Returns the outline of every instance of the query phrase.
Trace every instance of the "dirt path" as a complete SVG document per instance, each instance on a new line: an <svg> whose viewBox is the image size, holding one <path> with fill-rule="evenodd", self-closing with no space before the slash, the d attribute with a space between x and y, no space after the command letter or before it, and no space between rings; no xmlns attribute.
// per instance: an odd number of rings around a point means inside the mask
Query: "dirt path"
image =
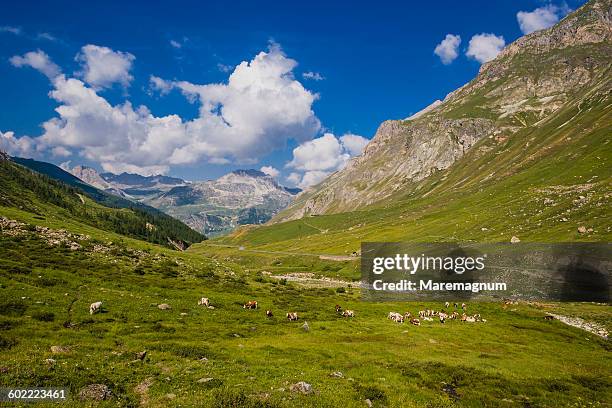
<svg viewBox="0 0 612 408"><path fill-rule="evenodd" d="M343 261L359 260L361 258L357 256L350 256L327 254L305 253L298 252L280 251L249 249L243 246L224 244L217 244L207 243L204 245L210 246L228 248L237 249L240 251L255 253L271 254L276 255L285 255L308 256L317 257L322 260Z"/></svg>
<svg viewBox="0 0 612 408"><path fill-rule="evenodd" d="M606 339L608 339L609 332L602 326L596 323L588 322L580 318L575 317L571 317L549 313L553 317L561 322L570 326L578 328L586 331Z"/></svg>
<svg viewBox="0 0 612 408"><path fill-rule="evenodd" d="M356 287L360 286L360 282L347 281L325 277L319 278L315 277L315 274L311 273L288 273L290 274L278 275L271 275L270 278L279 279L286 279L287 281L296 283L306 287L326 287L330 288L345 287L349 285Z"/></svg>

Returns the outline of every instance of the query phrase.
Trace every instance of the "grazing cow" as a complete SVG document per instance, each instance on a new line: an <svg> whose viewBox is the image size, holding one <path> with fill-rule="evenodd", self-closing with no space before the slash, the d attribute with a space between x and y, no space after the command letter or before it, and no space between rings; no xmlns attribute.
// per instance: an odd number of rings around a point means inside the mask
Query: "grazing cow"
<svg viewBox="0 0 612 408"><path fill-rule="evenodd" d="M406 319L410 319L412 316L411 312L405 312L404 314L404 318Z"/></svg>
<svg viewBox="0 0 612 408"><path fill-rule="evenodd" d="M204 297L203 297L198 301L198 305L208 307L210 304L209 299Z"/></svg>
<svg viewBox="0 0 612 408"><path fill-rule="evenodd" d="M446 303L445 301L445 308L448 309L450 305L451 304L447 301Z"/></svg>
<svg viewBox="0 0 612 408"><path fill-rule="evenodd" d="M266 317L270 318L273 317L273 312L272 314L271 310L266 310Z"/></svg>
<svg viewBox="0 0 612 408"><path fill-rule="evenodd" d="M352 310L348 310L347 308L342 314L343 317L351 317L351 318L355 316L354 311Z"/></svg>
<svg viewBox="0 0 612 408"><path fill-rule="evenodd" d="M467 316L466 313L463 313L461 317L461 321L465 322L467 320Z"/></svg>
<svg viewBox="0 0 612 408"><path fill-rule="evenodd" d="M286 316L289 321L296 321L298 320L298 316L297 312L288 312Z"/></svg>
<svg viewBox="0 0 612 408"><path fill-rule="evenodd" d="M421 324L419 319L415 318L410 320L410 323L417 326L421 326L419 325Z"/></svg>
<svg viewBox="0 0 612 408"><path fill-rule="evenodd" d="M468 322L473 323L477 321L475 317L473 316L467 316L465 321Z"/></svg>
<svg viewBox="0 0 612 408"><path fill-rule="evenodd" d="M457 309L458 307L458 305L455 301L454 306L454 308Z"/></svg>
<svg viewBox="0 0 612 408"><path fill-rule="evenodd" d="M90 315L100 312L102 304L102 302L101 301L97 301L99 302L92 303L89 308Z"/></svg>
<svg viewBox="0 0 612 408"><path fill-rule="evenodd" d="M257 309L258 305L257 306L257 301L249 301L242 307L245 309Z"/></svg>
<svg viewBox="0 0 612 408"><path fill-rule="evenodd" d="M448 315L445 313L441 312L440 311L439 316L440 323L444 324L446 319L448 318Z"/></svg>
<svg viewBox="0 0 612 408"><path fill-rule="evenodd" d="M340 305L336 304L335 307L336 313L341 313L342 311L342 307Z"/></svg>
<svg viewBox="0 0 612 408"><path fill-rule="evenodd" d="M468 306L464 303L463 302L461 306L462 310L463 310L465 311L467 307Z"/></svg>
<svg viewBox="0 0 612 408"><path fill-rule="evenodd" d="M420 312L419 310L418 316L419 314L419 318L421 318L425 317L426 313L426 311L422 310Z"/></svg>
<svg viewBox="0 0 612 408"><path fill-rule="evenodd" d="M546 320L554 320L554 316L550 315L545 315L544 318Z"/></svg>
<svg viewBox="0 0 612 408"><path fill-rule="evenodd" d="M404 318L400 313L394 312L389 312L388 318L398 323L402 323L404 322Z"/></svg>

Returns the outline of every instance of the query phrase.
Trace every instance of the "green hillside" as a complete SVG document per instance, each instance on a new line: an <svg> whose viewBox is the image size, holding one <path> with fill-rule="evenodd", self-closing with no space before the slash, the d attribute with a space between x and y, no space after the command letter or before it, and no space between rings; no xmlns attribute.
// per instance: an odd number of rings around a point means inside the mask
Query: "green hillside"
<svg viewBox="0 0 612 408"><path fill-rule="evenodd" d="M75 178L62 178L60 173L49 176L29 170L12 161L0 159L0 206L17 208L37 215L43 219L47 217L62 219L69 219L108 231L174 248L169 239L177 244L186 246L204 240L203 236L180 222L154 209L141 205L136 205L120 198L108 198L109 195L81 182ZM30 165L37 164L36 169L43 170L40 165L48 165L44 170L49 171L49 164L31 161ZM58 177L61 181L51 177Z"/></svg>
<svg viewBox="0 0 612 408"><path fill-rule="evenodd" d="M327 215L309 216L298 220L243 230L221 239L223 243L268 249L343 254L358 250L361 241L413 241L426 242L449 241L508 242L513 235L525 241L546 242L585 241L611 241L612 228L610 224L612 167L612 100L609 95L582 105L583 114L575 107L567 108L543 126L524 129L506 140L484 139L450 168L414 185L410 190L358 211ZM577 232L580 225L594 230L584 234Z"/></svg>
<svg viewBox="0 0 612 408"><path fill-rule="evenodd" d="M444 325L432 321L419 327L389 321L385 315L391 310L416 312L425 308L441 308L441 304L417 302L362 303L358 289L347 287L307 287L269 277L255 270L267 257L242 254L242 263L232 262L223 250L207 258L195 250L179 252L105 232L72 219L59 221L59 213L51 212L43 217L17 208L0 207L0 214L28 223L0 228L0 352L0 387L63 386L70 395L64 406L237 407L363 407L367 398L374 407L576 406L605 405L612 401L609 341L582 330L542 318L548 312L580 317L612 329L608 305L592 304L522 303L508 307L498 303L469 303L470 310L487 318L487 323L473 324L451 321ZM75 239L81 247L74 251L62 246L50 246L40 227L57 228L58 223L72 234L88 234ZM299 256L275 266L290 271L311 267L330 274L338 268L315 257ZM108 390L107 400L97 402L82 400L82 393L94 383ZM356 312L356 318L342 318L333 310L336 303ZM312 385L312 393L304 394L290 390L300 380ZM89 304L102 300L102 313L89 315ZM252 299L259 301L259 310L245 310L241 305ZM290 310L299 312L299 322L288 322L283 315ZM196 305L201 296L209 297L214 310ZM265 318L265 309L273 310L273 318ZM166 303L172 308L163 311L157 306ZM144 359L137 355L146 350Z"/></svg>

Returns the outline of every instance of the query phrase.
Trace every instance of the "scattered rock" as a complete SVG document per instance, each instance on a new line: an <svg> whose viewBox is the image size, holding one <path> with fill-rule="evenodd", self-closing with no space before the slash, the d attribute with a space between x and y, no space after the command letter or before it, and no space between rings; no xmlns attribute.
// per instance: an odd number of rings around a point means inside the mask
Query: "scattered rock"
<svg viewBox="0 0 612 408"><path fill-rule="evenodd" d="M579 226L578 229L577 229L580 234L583 234L587 232L587 228L584 226Z"/></svg>
<svg viewBox="0 0 612 408"><path fill-rule="evenodd" d="M189 313L182 312L181 311L180 316L187 316L188 314Z"/></svg>
<svg viewBox="0 0 612 408"><path fill-rule="evenodd" d="M136 353L136 358L139 360L144 360L147 355L147 351L146 350L141 352Z"/></svg>
<svg viewBox="0 0 612 408"><path fill-rule="evenodd" d="M215 307L211 305L210 305L206 308L213 310L215 309Z"/></svg>
<svg viewBox="0 0 612 408"><path fill-rule="evenodd" d="M212 377L208 377L206 378L202 378L197 381L197 382L203 384L201 383L206 383L213 380L213 378Z"/></svg>
<svg viewBox="0 0 612 408"><path fill-rule="evenodd" d="M109 399L113 396L110 390L107 385L101 384L92 384L85 387L80 390L78 395L80 400L89 400L100 401Z"/></svg>
<svg viewBox="0 0 612 408"><path fill-rule="evenodd" d="M291 392L298 392L307 395L313 393L312 385L303 381L299 382L291 385L289 388Z"/></svg>
<svg viewBox="0 0 612 408"><path fill-rule="evenodd" d="M343 378L344 376L342 372L338 371L332 373L331 372L330 377L337 378Z"/></svg>
<svg viewBox="0 0 612 408"><path fill-rule="evenodd" d="M305 331L309 331L310 328L309 327L308 322L306 322L302 325L302 329Z"/></svg>
<svg viewBox="0 0 612 408"><path fill-rule="evenodd" d="M171 308L171 306L169 304L163 303L156 306L161 310L170 310Z"/></svg>
<svg viewBox="0 0 612 408"><path fill-rule="evenodd" d="M365 399L365 401L364 401L367 407L371 408L373 405L372 401L369 399Z"/></svg>
<svg viewBox="0 0 612 408"><path fill-rule="evenodd" d="M51 348L50 349L53 354L64 354L70 352L70 348L65 346L51 346Z"/></svg>
<svg viewBox="0 0 612 408"><path fill-rule="evenodd" d="M165 395L165 398L171 400L175 399L176 398L176 394L172 393L169 393Z"/></svg>
<svg viewBox="0 0 612 408"><path fill-rule="evenodd" d="M519 243L520 241L520 239L518 237L514 236L513 235L510 241L512 243Z"/></svg>
<svg viewBox="0 0 612 408"><path fill-rule="evenodd" d="M50 365L54 365L56 362L56 360L51 358L49 358L44 360L46 364Z"/></svg>

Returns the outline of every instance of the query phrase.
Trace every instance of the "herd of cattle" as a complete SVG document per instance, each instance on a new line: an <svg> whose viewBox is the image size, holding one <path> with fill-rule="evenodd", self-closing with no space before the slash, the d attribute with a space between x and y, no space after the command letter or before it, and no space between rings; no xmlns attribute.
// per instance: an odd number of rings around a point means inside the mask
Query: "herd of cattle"
<svg viewBox="0 0 612 408"><path fill-rule="evenodd" d="M397 323L404 323L405 320L416 326L420 326L421 321L433 321L436 316L443 325L448 320L454 320L460 318L461 321L473 323L476 322L486 322L486 320L482 318L480 314L469 315L466 313L467 309L467 305L463 302L461 306L462 313L460 317L458 310L459 307L457 303L454 303L454 310L449 313L450 303L445 301L445 308L438 311L428 309L422 310L418 312L418 318L413 316L410 312L405 312L403 315L397 312L389 312L388 317L391 320Z"/></svg>
<svg viewBox="0 0 612 408"><path fill-rule="evenodd" d="M464 302L461 305L462 314L460 316L458 310L459 306L457 303L453 303L454 309L451 313L449 310L450 306L450 302L445 302L444 309L438 311L427 309L418 312L418 317L414 316L408 311L403 314L396 312L389 312L388 319L398 323L403 323L408 320L412 325L420 326L421 321L432 321L437 317L442 324L449 320L459 319L464 322L487 322L478 314L470 315L466 314L467 306ZM355 317L355 312L349 309L343 310L340 305L336 304L335 309L336 313L342 317L351 318ZM90 305L89 310L90 314L101 312L102 302L98 301ZM258 302L252 299L243 305L243 309L258 309ZM198 302L198 306L203 306L212 309L209 298L202 297ZM288 312L285 317L290 321L298 321L298 312ZM274 316L271 310L266 310L265 314L268 319Z"/></svg>

